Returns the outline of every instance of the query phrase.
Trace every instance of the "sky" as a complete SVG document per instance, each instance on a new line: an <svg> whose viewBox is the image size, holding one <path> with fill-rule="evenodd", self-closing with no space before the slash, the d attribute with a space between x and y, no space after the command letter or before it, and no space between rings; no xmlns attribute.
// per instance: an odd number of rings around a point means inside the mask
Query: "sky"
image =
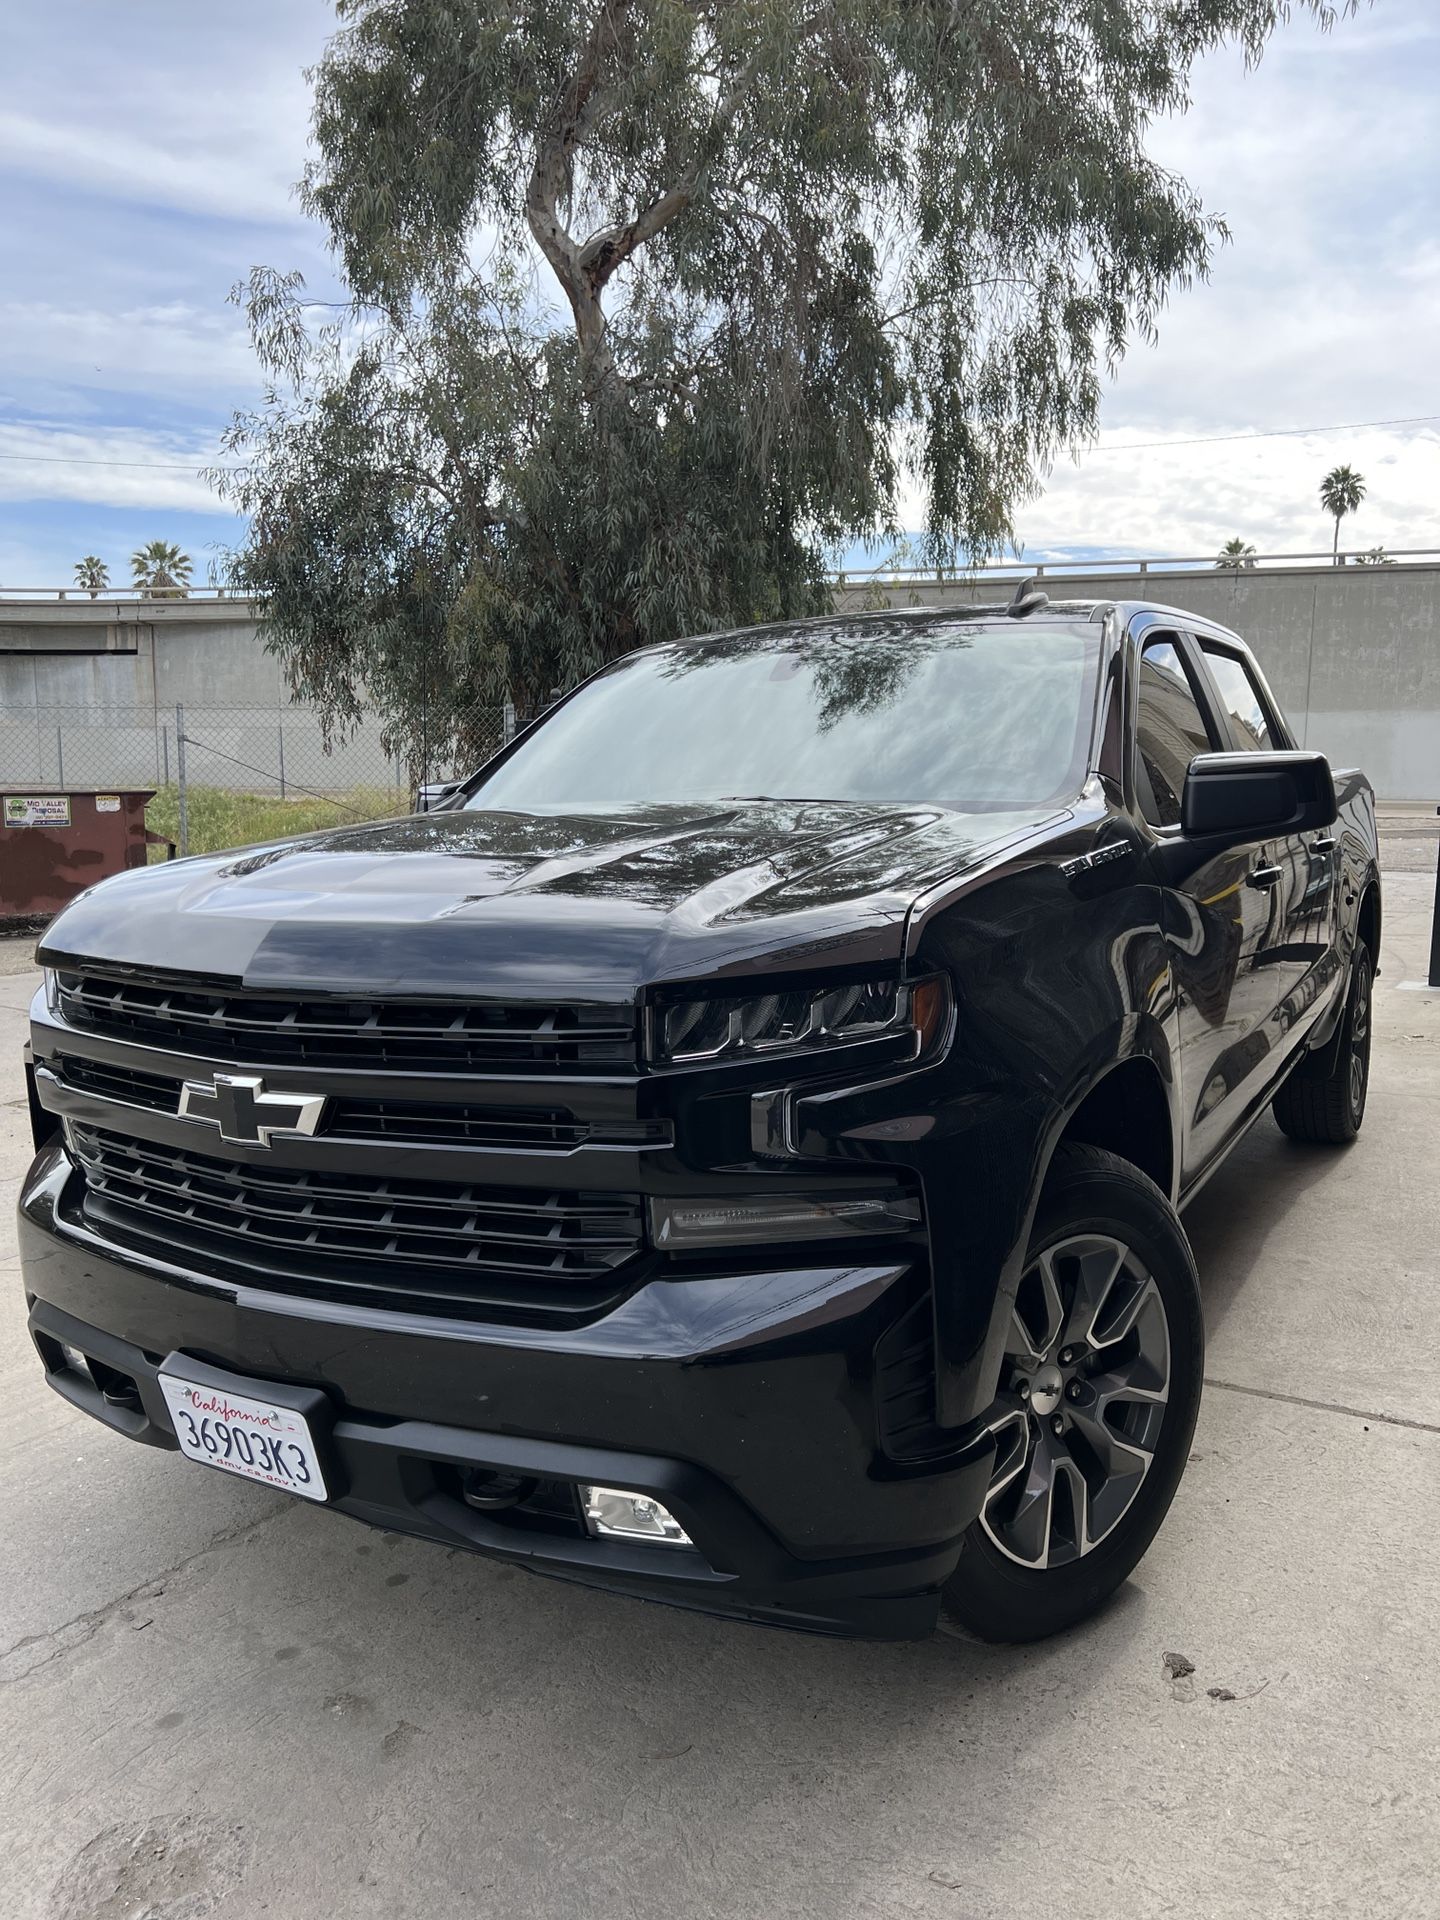
<svg viewBox="0 0 1440 1920"><path fill-rule="evenodd" d="M254 403L261 384L230 289L255 263L300 270L317 299L339 296L321 232L301 216L292 189L305 161L310 95L304 75L335 25L330 0L0 0L0 46L7 82L0 108L0 589L65 585L80 555L99 553L122 584L133 547L157 537L184 545L202 583L240 527L199 476L234 409ZM1027 557L1209 554L1234 534L1268 554L1328 550L1332 527L1316 498L1321 473L1342 460L1364 473L1370 493L1344 535L1355 546L1440 548L1440 7L1435 0L1378 0L1325 36L1303 17L1277 35L1257 72L1226 50L1198 69L1192 112L1153 130L1151 152L1185 176L1233 232L1208 282L1173 294L1154 346L1134 345L1106 393L1098 445L1058 464L1016 522ZM921 525L922 504L909 497L905 524Z"/></svg>

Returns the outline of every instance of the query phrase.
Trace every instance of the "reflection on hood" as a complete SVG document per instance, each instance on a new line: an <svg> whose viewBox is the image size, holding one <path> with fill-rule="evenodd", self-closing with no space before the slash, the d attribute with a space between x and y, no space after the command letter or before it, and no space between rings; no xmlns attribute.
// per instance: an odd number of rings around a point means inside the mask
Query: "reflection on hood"
<svg viewBox="0 0 1440 1920"><path fill-rule="evenodd" d="M326 831L276 845L136 870L104 884L59 917L46 938L47 951L243 978L247 983L515 995L563 993L580 1001L625 998L658 979L814 965L832 948L848 962L899 958L906 913L917 892L1054 816L1054 809L968 815L940 809L778 801L695 807L637 807L591 815L458 810Z"/></svg>

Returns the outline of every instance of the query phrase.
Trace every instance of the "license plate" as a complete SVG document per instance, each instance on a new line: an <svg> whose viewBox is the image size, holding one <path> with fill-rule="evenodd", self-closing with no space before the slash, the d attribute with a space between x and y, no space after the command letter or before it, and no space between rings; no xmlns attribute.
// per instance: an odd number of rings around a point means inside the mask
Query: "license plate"
<svg viewBox="0 0 1440 1920"><path fill-rule="evenodd" d="M328 1494L314 1438L306 1419L297 1412L256 1397L198 1383L161 1371L158 1377L182 1451L188 1458L316 1501L326 1501Z"/></svg>

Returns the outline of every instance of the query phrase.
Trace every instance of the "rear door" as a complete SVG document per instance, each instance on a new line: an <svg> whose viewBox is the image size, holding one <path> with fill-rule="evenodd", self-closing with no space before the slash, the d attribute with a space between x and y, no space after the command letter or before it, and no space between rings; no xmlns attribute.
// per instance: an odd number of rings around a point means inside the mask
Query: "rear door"
<svg viewBox="0 0 1440 1920"><path fill-rule="evenodd" d="M1187 1119L1181 1146L1182 1185L1193 1181L1264 1096L1275 1071L1273 1049L1287 984L1272 962L1272 950L1282 942L1285 844L1271 839L1243 843L1197 863L1180 833L1180 807L1186 769L1195 755L1231 748L1230 734L1193 637L1152 627L1139 641L1133 786L1136 803L1154 838L1153 861L1164 891L1164 921L1175 995L1181 1088Z"/></svg>

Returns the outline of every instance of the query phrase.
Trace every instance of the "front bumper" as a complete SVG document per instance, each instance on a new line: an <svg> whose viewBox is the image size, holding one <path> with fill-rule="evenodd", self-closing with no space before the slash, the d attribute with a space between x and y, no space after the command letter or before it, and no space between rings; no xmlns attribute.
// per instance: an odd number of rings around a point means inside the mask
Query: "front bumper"
<svg viewBox="0 0 1440 1920"><path fill-rule="evenodd" d="M88 1232L74 1207L69 1159L54 1146L37 1161L20 1199L20 1252L33 1336L53 1385L75 1404L129 1437L167 1447L176 1444L155 1374L172 1352L257 1382L281 1381L319 1388L333 1410L338 1509L354 1517L586 1583L689 1607L837 1634L906 1639L927 1634L991 1472L988 1440L915 1464L889 1459L879 1442L878 1401L886 1388L876 1350L916 1302L917 1278L906 1264L813 1267L650 1281L586 1326L515 1327L364 1309L248 1288L117 1249ZM592 1539L563 1514L480 1513L462 1498L462 1476L470 1468L525 1475L562 1490L588 1481L649 1492L674 1512L695 1544L692 1549ZM59 1357L63 1341L134 1387L109 1397Z"/></svg>

